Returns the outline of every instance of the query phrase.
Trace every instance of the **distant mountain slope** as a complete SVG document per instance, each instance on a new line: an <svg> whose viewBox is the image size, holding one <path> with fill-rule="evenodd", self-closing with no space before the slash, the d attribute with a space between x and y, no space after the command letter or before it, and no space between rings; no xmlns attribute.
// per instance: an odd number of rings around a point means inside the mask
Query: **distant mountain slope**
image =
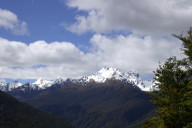
<svg viewBox="0 0 192 128"><path fill-rule="evenodd" d="M155 108L156 107L149 102L150 99L146 93L140 90L137 86L133 86L130 84L125 83L119 80L108 80L103 83L90 82L85 85L81 85L85 83L78 82L80 83L75 83L71 81L65 83L65 85L56 90L48 89L32 97L24 99L26 100L24 101L40 109L51 113L57 116L64 118L73 123L76 127L81 128L108 128L106 127L115 128L123 128L128 126L135 121Z"/></svg>
<svg viewBox="0 0 192 128"><path fill-rule="evenodd" d="M72 128L72 125L71 125L62 119L55 117L49 114L38 110L26 104L18 102L17 100L1 91L0 92L0 127L3 128Z"/></svg>

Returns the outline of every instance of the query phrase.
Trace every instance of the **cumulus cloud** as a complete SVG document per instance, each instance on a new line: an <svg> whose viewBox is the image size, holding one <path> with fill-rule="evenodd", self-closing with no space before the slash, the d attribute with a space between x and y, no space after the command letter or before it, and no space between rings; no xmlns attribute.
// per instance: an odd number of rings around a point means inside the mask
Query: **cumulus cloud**
<svg viewBox="0 0 192 128"><path fill-rule="evenodd" d="M125 72L133 69L137 71L144 77L149 77L153 76L152 71L156 69L159 61L163 61L170 57L170 56L177 55L179 56L178 52L181 45L180 41L170 38L166 38L162 39L149 36L144 37L140 37L133 34L128 36L118 36L113 38L98 34L96 34L90 39L91 47L91 51L88 53L83 52L77 47L73 44L69 42L54 42L48 43L44 41L37 41L28 45L22 42L11 41L1 38L0 39L0 78L25 79L36 79L42 77L48 79L54 79L58 76L65 78L76 78L93 73L98 70L104 66L109 66L117 68Z"/></svg>
<svg viewBox="0 0 192 128"><path fill-rule="evenodd" d="M56 42L48 43L44 41L37 41L28 45L22 42L12 41L7 40L3 38L0 38L0 78L26 79L36 79L40 77L43 77L48 79L52 79L57 77L58 76L62 76L65 78L72 77L72 78L87 74L91 70L88 68L93 67L97 67L95 63L89 63L89 61L92 61L92 57L94 59L93 55L89 54L86 54L79 50L76 46L71 43L67 42Z"/></svg>
<svg viewBox="0 0 192 128"><path fill-rule="evenodd" d="M29 66L39 64L62 64L63 62L71 64L72 63L82 62L84 58L84 53L77 48L76 46L71 43L67 42L53 42L49 44L47 42L43 41L37 41L28 45L24 43L20 42L5 40L7 39L0 38L0 60L0 65L7 66Z"/></svg>
<svg viewBox="0 0 192 128"><path fill-rule="evenodd" d="M18 35L24 35L28 34L27 25L27 23L19 20L17 16L17 15L12 12L8 10L5 10L0 8L0 28L2 28L6 30L11 31L13 34Z"/></svg>
<svg viewBox="0 0 192 128"><path fill-rule="evenodd" d="M95 35L91 40L92 45L93 43L94 49L94 55L98 57L98 61L103 65L111 66L112 67L116 67L124 71L135 70L139 72L143 77L151 77L153 73L153 72L158 66L160 61L163 62L171 56L176 56L180 58L184 57L183 56L179 51L181 47L181 42L175 39L171 38L155 38L150 36L146 36L143 38L140 37L135 35L124 36L120 35L114 38L112 38L105 36L98 34L100 35Z"/></svg>
<svg viewBox="0 0 192 128"><path fill-rule="evenodd" d="M190 0L144 0L140 1L134 0L106 0L108 1L100 0L68 0L67 4L69 7L76 8L80 11L87 12L87 15L76 15L76 22L68 28L71 31L79 34L84 33L88 31L99 33L106 33L112 31L124 30L139 34L152 34L156 35L158 34L163 35L175 33L180 32L186 30L191 27L192 17L191 18L192 10L192 1Z"/></svg>

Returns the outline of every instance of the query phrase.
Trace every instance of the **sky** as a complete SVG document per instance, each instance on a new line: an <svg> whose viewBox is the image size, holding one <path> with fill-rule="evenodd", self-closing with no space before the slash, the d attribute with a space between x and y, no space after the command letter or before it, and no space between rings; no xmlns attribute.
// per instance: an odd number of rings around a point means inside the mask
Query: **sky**
<svg viewBox="0 0 192 128"><path fill-rule="evenodd" d="M79 78L85 75L94 73L105 66L116 68L123 72L127 72L131 70L137 71L143 79L152 79L154 76L153 72L157 69L159 65L172 56L182 57L183 55L180 49L182 45L181 41L173 37L172 34L181 34L188 30L192 25L192 1L190 0L129 0L16 0L0 0L0 82L15 80L19 80L23 81L41 78L52 80L58 77L67 78Z"/></svg>

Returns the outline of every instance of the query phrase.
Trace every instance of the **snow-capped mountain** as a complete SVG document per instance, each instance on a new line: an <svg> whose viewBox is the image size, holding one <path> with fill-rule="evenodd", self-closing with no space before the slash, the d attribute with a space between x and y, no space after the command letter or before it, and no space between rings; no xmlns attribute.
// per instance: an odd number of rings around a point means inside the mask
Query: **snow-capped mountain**
<svg viewBox="0 0 192 128"><path fill-rule="evenodd" d="M5 91L6 91L6 84L2 83L0 83L0 90Z"/></svg>
<svg viewBox="0 0 192 128"><path fill-rule="evenodd" d="M45 89L53 85L54 82L53 81L49 81L42 78L38 79L33 83L30 85L36 88L37 87L39 89Z"/></svg>
<svg viewBox="0 0 192 128"><path fill-rule="evenodd" d="M56 77L58 78L54 81L53 82L52 84L61 84L65 82L65 80L61 77Z"/></svg>
<svg viewBox="0 0 192 128"><path fill-rule="evenodd" d="M57 84L61 84L65 82L65 80L60 77L59 76L56 80L52 81L47 80L43 78L41 78L37 79L34 83L29 83L29 85L24 85L31 89L34 90L40 90L45 89L52 86L52 85Z"/></svg>
<svg viewBox="0 0 192 128"><path fill-rule="evenodd" d="M5 84L0 84L0 90L5 91L11 91L11 90L19 87L23 85L17 81L14 82Z"/></svg>
<svg viewBox="0 0 192 128"><path fill-rule="evenodd" d="M139 84L141 81L141 79L139 77L138 73L137 73L133 71L132 71L125 73L120 72L119 70L114 68L105 67L101 69L101 70L94 74L82 77L80 80L83 82L87 82L94 81L98 83L103 83L108 79L122 80L122 81L126 80L131 83L135 84Z"/></svg>
<svg viewBox="0 0 192 128"><path fill-rule="evenodd" d="M69 79L65 80L60 77L53 81L49 81L42 78L38 79L33 83L30 83L22 85L22 84L16 81L12 83L4 84L0 84L0 90L5 91L10 91L13 89L17 88L23 91L25 91L25 88L27 88L31 90L40 90L45 89L52 86L56 84L62 86L66 83L68 82L79 83L83 83L83 85L88 85L85 83L93 82L93 81L97 83L103 83L110 79L115 80L119 80L124 82L129 83L140 88L143 91L152 91L154 85L152 81L143 81L139 76L139 74L134 71L130 71L125 73L120 72L118 69L110 67L105 67L103 68L94 74L85 76L79 79Z"/></svg>
<svg viewBox="0 0 192 128"><path fill-rule="evenodd" d="M118 80L129 83L134 84L132 85L137 86L143 91L150 91L152 90L153 82L151 81L142 81L142 79L140 78L138 73L134 71L130 71L126 73L119 72L121 71L115 68L109 67L105 67L103 68L94 74L82 77L82 78L76 81L83 82L88 82L95 81L97 83L103 83L107 80L109 79Z"/></svg>
<svg viewBox="0 0 192 128"><path fill-rule="evenodd" d="M4 83L0 83L0 90L4 91L6 92L11 91L15 89L19 89L25 91L26 88L33 90L37 90L46 89L48 87L52 86L54 82L46 80L42 78L39 79L38 79L33 83L28 83L24 84L20 83L17 81L5 84Z"/></svg>

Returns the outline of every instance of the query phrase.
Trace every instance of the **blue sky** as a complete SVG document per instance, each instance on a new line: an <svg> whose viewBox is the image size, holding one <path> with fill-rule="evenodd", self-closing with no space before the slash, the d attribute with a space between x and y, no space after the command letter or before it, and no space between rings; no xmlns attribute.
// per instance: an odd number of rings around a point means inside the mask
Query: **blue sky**
<svg viewBox="0 0 192 128"><path fill-rule="evenodd" d="M149 79L153 77L153 72L158 66L159 61L163 62L171 56L175 56L182 57L179 50L181 47L181 42L170 35L174 33L179 34L191 27L192 20L191 16L192 12L192 2L189 0L160 0L154 2L153 0L134 1L130 0L109 0L107 1L101 0L19 0L15 1L11 0L0 0L0 81L21 80L39 79L40 77L51 80L58 77L69 78L76 78L93 73L105 66L114 67L119 69L124 72L135 70L145 79Z"/></svg>
<svg viewBox="0 0 192 128"><path fill-rule="evenodd" d="M29 44L38 40L45 40L46 42L61 41L67 41L72 42L78 45L82 43L88 42L91 35L87 34L79 36L66 30L62 27L61 28L61 24L69 24L73 22L74 22L74 18L77 13L77 9L73 8L70 8L65 5L65 2L62 2L58 0L27 0L19 0L15 1L9 0L1 0L0 3L2 9L5 9L10 11L16 14L20 20L27 22L27 26L29 33L24 36L18 36L11 34L10 33L10 32L3 29L0 30L1 36L8 39L12 40L21 41Z"/></svg>

